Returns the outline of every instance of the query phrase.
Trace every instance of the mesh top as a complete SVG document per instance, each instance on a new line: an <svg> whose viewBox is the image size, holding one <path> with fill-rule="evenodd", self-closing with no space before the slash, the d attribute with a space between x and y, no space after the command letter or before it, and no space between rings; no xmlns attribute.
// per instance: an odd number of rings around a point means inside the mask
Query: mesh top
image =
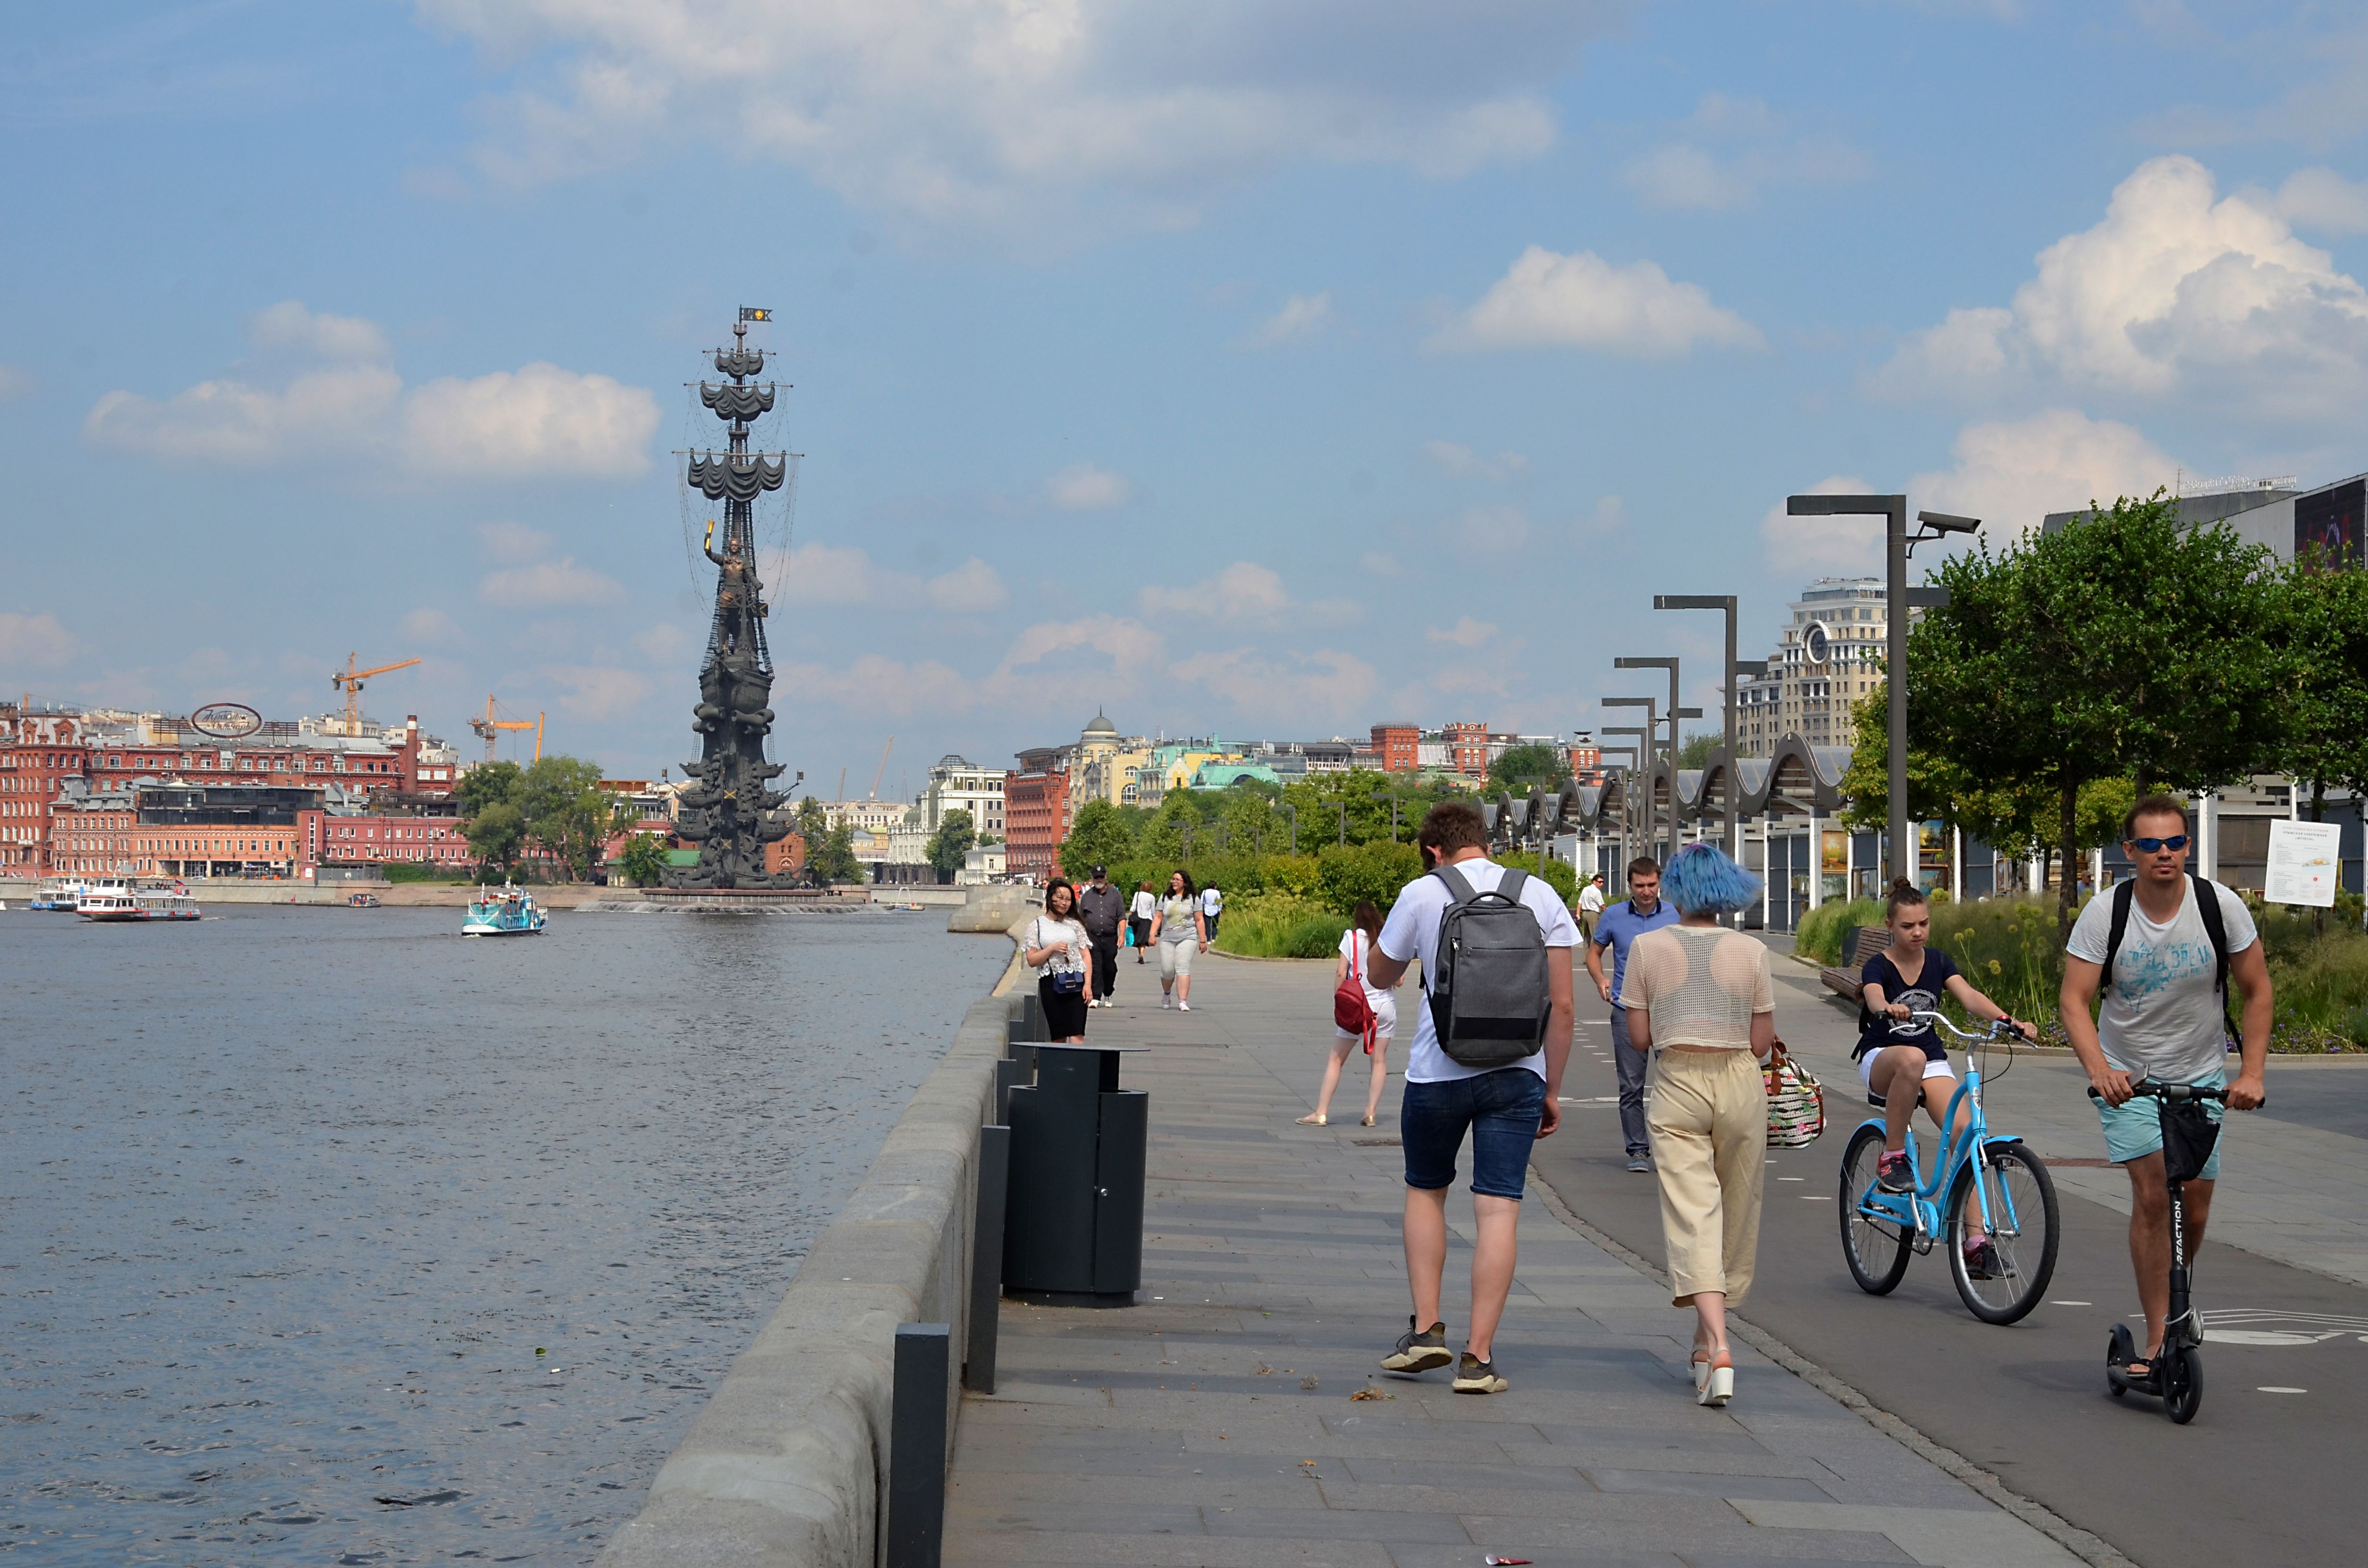
<svg viewBox="0 0 2368 1568"><path fill-rule="evenodd" d="M1644 1009L1648 1014L1651 1040L1656 1048L1679 1044L1707 1049L1748 1050L1752 1015L1775 1009L1767 948L1740 931L1672 925L1637 937L1630 951L1619 1003L1624 1007Z"/></svg>

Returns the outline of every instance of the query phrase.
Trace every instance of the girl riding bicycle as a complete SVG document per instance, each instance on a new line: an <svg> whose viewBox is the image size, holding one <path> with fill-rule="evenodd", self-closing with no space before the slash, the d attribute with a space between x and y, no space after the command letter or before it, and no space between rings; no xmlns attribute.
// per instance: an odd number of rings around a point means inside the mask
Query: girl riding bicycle
<svg viewBox="0 0 2368 1568"><path fill-rule="evenodd" d="M1945 1045L1930 1025L1909 1026L1914 1013L1937 1010L1942 994L1953 998L1976 1020L2003 1020L2028 1040L2034 1035L1970 983L1947 954L1928 949L1931 915L1926 894L1903 879L1895 884L1886 900L1886 923L1892 937L1889 949L1868 960L1861 972L1861 1038L1853 1052L1871 1098L1884 1109L1885 1143L1877 1169L1877 1184L1886 1192L1907 1192L1916 1186L1916 1173L1904 1147L1910 1120L1919 1102L1939 1127L1957 1082ZM1996 1251L1983 1228L1976 1205L1968 1199L1964 1245L1968 1272L1976 1279L1995 1277ZM1962 1131L1969 1113L1960 1108L1957 1128L1942 1130L1947 1137Z"/></svg>

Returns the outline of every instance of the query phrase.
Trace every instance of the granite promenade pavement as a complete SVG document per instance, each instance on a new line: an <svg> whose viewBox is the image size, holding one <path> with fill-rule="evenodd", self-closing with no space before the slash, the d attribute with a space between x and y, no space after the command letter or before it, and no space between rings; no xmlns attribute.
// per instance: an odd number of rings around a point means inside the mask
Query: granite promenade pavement
<svg viewBox="0 0 2368 1568"><path fill-rule="evenodd" d="M1724 1412L1696 1407L1684 1361L1691 1315L1669 1308L1664 1284L1589 1241L1539 1182L1522 1210L1520 1267L1496 1354L1512 1391L1490 1398L1452 1395L1444 1371L1399 1380L1376 1369L1408 1313L1396 1221L1403 1196L1394 1080L1376 1129L1355 1125L1362 1094L1344 1084L1331 1128L1302 1128L1329 1036L1329 963L1260 963L1203 960L1190 1014L1161 1011L1150 970L1121 963L1117 1008L1090 1014L1089 1039L1149 1048L1127 1058L1124 1084L1151 1093L1151 1131L1144 1290L1135 1307L1091 1312L1003 1303L998 1392L962 1401L947 1504L947 1563L1474 1565L1489 1554L1549 1564L1719 1565L1896 1562L2009 1568L2077 1562L2064 1547L1815 1387L1737 1342L1738 1396ZM1446 1316L1459 1341L1467 1301L1470 1203L1461 1185L1452 1202Z"/></svg>

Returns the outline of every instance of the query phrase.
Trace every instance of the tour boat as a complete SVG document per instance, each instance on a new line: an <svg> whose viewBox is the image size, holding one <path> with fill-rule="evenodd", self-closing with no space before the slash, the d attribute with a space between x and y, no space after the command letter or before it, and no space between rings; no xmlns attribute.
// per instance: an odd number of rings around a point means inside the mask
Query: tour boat
<svg viewBox="0 0 2368 1568"><path fill-rule="evenodd" d="M28 906L34 911L76 913L85 887L81 878L53 877L43 881Z"/></svg>
<svg viewBox="0 0 2368 1568"><path fill-rule="evenodd" d="M158 888L142 890L133 895L140 913L140 918L152 921L193 921L201 918L201 911L184 887L176 886L169 889Z"/></svg>
<svg viewBox="0 0 2368 1568"><path fill-rule="evenodd" d="M77 904L77 912L85 920L101 923L126 923L138 921L143 917L129 887L119 882L112 886L103 886L95 882L82 893Z"/></svg>
<svg viewBox="0 0 2368 1568"><path fill-rule="evenodd" d="M348 907L359 908L377 908L381 906L381 902L375 894L365 892L358 892L350 894L347 902Z"/></svg>
<svg viewBox="0 0 2368 1568"><path fill-rule="evenodd" d="M468 904L464 915L461 933L464 937L529 935L542 933L547 917L529 892L506 883L499 891L487 891Z"/></svg>

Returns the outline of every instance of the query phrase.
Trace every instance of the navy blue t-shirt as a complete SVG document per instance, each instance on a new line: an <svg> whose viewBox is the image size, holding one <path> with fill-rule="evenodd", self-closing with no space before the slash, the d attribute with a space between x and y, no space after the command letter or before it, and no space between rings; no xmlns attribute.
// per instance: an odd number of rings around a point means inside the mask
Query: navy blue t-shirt
<svg viewBox="0 0 2368 1568"><path fill-rule="evenodd" d="M1938 1011L1949 980L1962 972L1945 952L1927 948L1918 980L1910 985L1885 952L1877 954L1863 966L1861 984L1881 986L1885 1004L1903 1003L1915 1011ZM1873 1014L1862 1000L1860 1019L1861 1038L1853 1052L1854 1061L1872 1051L1896 1045L1915 1045L1922 1048L1929 1061L1945 1060L1949 1052L1929 1022L1908 1030L1904 1021Z"/></svg>

